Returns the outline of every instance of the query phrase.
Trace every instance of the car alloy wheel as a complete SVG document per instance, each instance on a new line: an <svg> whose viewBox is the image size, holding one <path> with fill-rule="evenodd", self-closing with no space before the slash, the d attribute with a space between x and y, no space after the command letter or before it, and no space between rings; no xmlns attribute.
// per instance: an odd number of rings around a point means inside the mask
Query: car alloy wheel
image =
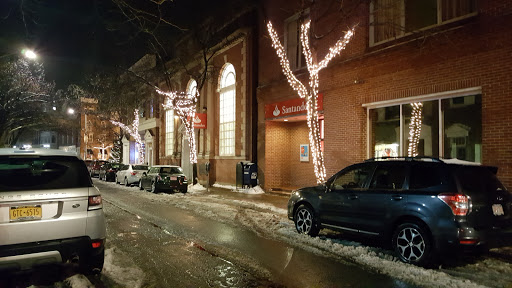
<svg viewBox="0 0 512 288"><path fill-rule="evenodd" d="M305 205L300 205L297 209L294 217L295 225L297 231L302 234L306 234L311 236L315 236L318 234L319 230L316 224L315 216L312 209Z"/></svg>
<svg viewBox="0 0 512 288"><path fill-rule="evenodd" d="M428 235L422 227L414 223L403 223L396 230L393 237L393 245L396 253L403 262L422 266L427 265L430 257L431 244Z"/></svg>

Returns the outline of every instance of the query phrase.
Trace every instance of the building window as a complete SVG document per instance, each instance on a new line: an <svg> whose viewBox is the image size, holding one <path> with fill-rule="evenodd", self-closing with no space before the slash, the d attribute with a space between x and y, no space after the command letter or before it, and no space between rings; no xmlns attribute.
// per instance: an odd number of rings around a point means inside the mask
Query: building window
<svg viewBox="0 0 512 288"><path fill-rule="evenodd" d="M192 95L196 95L197 91L197 84L195 80L191 79L188 83L187 88L187 94Z"/></svg>
<svg viewBox="0 0 512 288"><path fill-rule="evenodd" d="M226 64L222 72L220 86L219 133L219 155L224 156L231 156L235 155L235 106L236 94L235 87L236 80L234 68L232 64Z"/></svg>
<svg viewBox="0 0 512 288"><path fill-rule="evenodd" d="M415 156L410 154L411 146L417 155L446 158L454 158L481 163L482 123L482 113L481 94L460 97L435 99L430 99L426 101L406 103L397 105L369 109L370 133L370 153L375 157L398 156ZM418 135L416 141L412 141L414 134ZM396 114L400 117L388 117ZM418 103L422 105L412 105ZM418 111L416 107L420 107Z"/></svg>
<svg viewBox="0 0 512 288"><path fill-rule="evenodd" d="M168 156L172 155L174 152L174 111L171 109L167 110L166 109L165 120L165 155Z"/></svg>
<svg viewBox="0 0 512 288"><path fill-rule="evenodd" d="M306 67L306 62L305 57L302 50L303 49L302 44L300 40L300 33L301 25L309 20L309 11L307 10L306 12L302 12L295 15L285 20L285 45L286 51L290 65L291 70L295 70L300 69Z"/></svg>
<svg viewBox="0 0 512 288"><path fill-rule="evenodd" d="M419 1L415 0L372 0L371 10L370 43L375 44L395 39L417 31L476 14L476 0L423 0Z"/></svg>

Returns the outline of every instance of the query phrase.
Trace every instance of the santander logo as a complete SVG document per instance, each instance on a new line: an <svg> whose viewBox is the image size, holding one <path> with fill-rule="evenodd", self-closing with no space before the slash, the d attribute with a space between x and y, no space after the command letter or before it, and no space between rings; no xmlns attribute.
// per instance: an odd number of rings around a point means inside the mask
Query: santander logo
<svg viewBox="0 0 512 288"><path fill-rule="evenodd" d="M194 119L194 123L196 124L200 124L201 123L201 119L196 115L196 117Z"/></svg>
<svg viewBox="0 0 512 288"><path fill-rule="evenodd" d="M276 104L274 111L273 110L273 115L276 117L280 115L280 111L277 106Z"/></svg>

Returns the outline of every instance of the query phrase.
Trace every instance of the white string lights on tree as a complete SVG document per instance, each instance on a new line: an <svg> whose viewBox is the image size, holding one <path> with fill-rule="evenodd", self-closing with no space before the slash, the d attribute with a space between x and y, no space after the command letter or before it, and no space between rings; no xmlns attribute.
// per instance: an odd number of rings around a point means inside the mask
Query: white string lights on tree
<svg viewBox="0 0 512 288"><path fill-rule="evenodd" d="M309 37L310 21L301 25L300 38L309 74L309 86L308 88L296 78L292 71L284 48L280 41L270 21L266 24L272 41L272 45L280 59L280 64L285 75L291 87L298 93L300 97L306 99L307 115L307 122L309 130L309 139L317 183L321 183L325 181L326 177L326 173L323 153L320 146L320 134L318 114L318 101L319 71L327 66L332 59L341 53L353 36L354 32L354 28L348 31L343 38L339 39L334 46L330 48L328 53L320 63L315 63L312 54L309 43Z"/></svg>
<svg viewBox="0 0 512 288"><path fill-rule="evenodd" d="M145 164L144 163L144 143L143 143L139 133L139 110L135 109L134 115L134 119L132 124L131 127L128 126L120 122L112 120L110 122L114 125L119 127L131 135L134 139L136 143L136 150L138 151L139 157L139 163Z"/></svg>
<svg viewBox="0 0 512 288"><path fill-rule="evenodd" d="M413 109L411 115L409 127L409 137L408 156L413 157L418 156L418 146L420 138L421 133L422 117L422 111L423 103L418 102L416 103L410 103Z"/></svg>
<svg viewBox="0 0 512 288"><path fill-rule="evenodd" d="M181 120L184 125L186 130L186 134L189 139L190 157L190 161L192 164L197 163L197 155L195 139L194 126L194 122L196 111L196 106L199 93L190 94L182 92L181 93L175 92L166 92L156 89L158 93L165 96L167 100L163 106L166 109L173 109L177 114Z"/></svg>
<svg viewBox="0 0 512 288"><path fill-rule="evenodd" d="M105 147L105 144L102 143L102 147L93 147L93 149L99 149L101 153L101 159L99 160L108 160L106 159L105 158L105 153L108 148L112 148L114 146L110 145Z"/></svg>

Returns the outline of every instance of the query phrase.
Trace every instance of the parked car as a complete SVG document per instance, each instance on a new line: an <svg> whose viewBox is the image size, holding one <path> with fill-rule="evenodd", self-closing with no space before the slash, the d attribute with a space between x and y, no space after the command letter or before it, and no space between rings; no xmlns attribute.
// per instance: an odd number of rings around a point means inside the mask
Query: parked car
<svg viewBox="0 0 512 288"><path fill-rule="evenodd" d="M161 191L171 191L169 192L179 191L183 193L187 192L188 183L187 179L184 174L182 168L178 166L168 165L157 165L151 167L148 171L143 173L140 179L139 186L140 190L148 190L153 193L157 193Z"/></svg>
<svg viewBox="0 0 512 288"><path fill-rule="evenodd" d="M98 176L100 180L109 181L113 181L115 180L117 171L124 165L120 163L112 163L108 162L110 163L106 163L101 166L99 172L99 176Z"/></svg>
<svg viewBox="0 0 512 288"><path fill-rule="evenodd" d="M101 166L109 162L102 160L93 160L88 167L89 173L91 178L94 177L99 177L99 173Z"/></svg>
<svg viewBox="0 0 512 288"><path fill-rule="evenodd" d="M0 270L15 270L35 268L39 264L61 263L78 260L80 270L85 274L98 273L102 270L104 262L104 247L106 235L106 227L100 192L93 186L84 161L78 158L76 154L59 150L44 149L20 150L8 148L1 148L0 154Z"/></svg>
<svg viewBox="0 0 512 288"><path fill-rule="evenodd" d="M471 250L481 247L495 247L508 244L503 239L511 239L512 231L512 196L500 182L496 176L497 168L479 165L465 161L419 157L415 158L395 158L373 159L347 167L334 175L323 185L299 189L292 194L288 203L288 218L294 221L297 232L316 236L321 228L326 228L378 237L386 243L390 244L401 261L422 266L428 266L437 262L443 252L451 251L455 248L472 248L463 250Z"/></svg>
<svg viewBox="0 0 512 288"><path fill-rule="evenodd" d="M116 179L115 182L119 184L123 184L126 186L130 186L134 184L138 184L140 180L142 173L147 172L150 166L146 165L127 164L122 166L119 171L117 171L115 179Z"/></svg>

